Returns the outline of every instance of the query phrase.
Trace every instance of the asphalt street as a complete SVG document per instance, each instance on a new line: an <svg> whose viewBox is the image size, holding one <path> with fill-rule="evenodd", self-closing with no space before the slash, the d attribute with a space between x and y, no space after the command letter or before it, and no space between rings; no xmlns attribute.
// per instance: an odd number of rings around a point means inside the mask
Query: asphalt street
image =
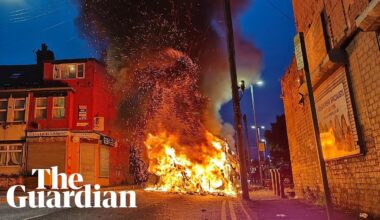
<svg viewBox="0 0 380 220"><path fill-rule="evenodd" d="M250 220L276 220L295 219L322 220L326 219L323 208L304 203L297 200L265 199L246 201L236 198L217 196L187 195L170 193L148 192L141 190L137 190L137 208L98 208L82 209L78 208L56 209L46 209L48 208L35 209L27 208L17 209L9 207L5 202L0 207L0 219L104 219L136 219L140 220L165 219L188 219L193 220L197 219L208 220L214 219L231 220L245 219ZM333 219L342 220L348 220L348 216L340 216Z"/></svg>

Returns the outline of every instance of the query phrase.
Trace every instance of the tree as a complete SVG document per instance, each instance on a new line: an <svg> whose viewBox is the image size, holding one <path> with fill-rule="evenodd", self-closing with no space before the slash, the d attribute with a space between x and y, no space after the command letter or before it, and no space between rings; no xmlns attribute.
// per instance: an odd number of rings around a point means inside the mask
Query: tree
<svg viewBox="0 0 380 220"><path fill-rule="evenodd" d="M271 124L271 130L266 130L264 135L267 141L268 147L270 151L271 163L274 167L279 168L285 166L289 167L290 169L290 162L291 164L290 157L289 146L288 142L285 115L281 115L276 117L276 122Z"/></svg>

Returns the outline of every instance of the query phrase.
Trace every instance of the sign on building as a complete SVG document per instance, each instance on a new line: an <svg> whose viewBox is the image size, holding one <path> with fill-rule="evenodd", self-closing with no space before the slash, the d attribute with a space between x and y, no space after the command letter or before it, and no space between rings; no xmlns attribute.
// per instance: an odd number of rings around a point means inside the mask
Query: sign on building
<svg viewBox="0 0 380 220"><path fill-rule="evenodd" d="M83 121L87 120L87 105L79 105L78 110L78 120Z"/></svg>
<svg viewBox="0 0 380 220"><path fill-rule="evenodd" d="M115 140L109 137L102 135L100 138L103 145L109 146L111 147L115 147L116 145L116 144Z"/></svg>
<svg viewBox="0 0 380 220"><path fill-rule="evenodd" d="M295 55L297 66L297 70L300 70L304 68L304 59L303 48L301 43L303 39L302 38L302 33L298 33L294 38L294 40Z"/></svg>
<svg viewBox="0 0 380 220"><path fill-rule="evenodd" d="M67 131L37 131L35 132L27 132L27 137L63 137L68 135L70 133Z"/></svg>
<svg viewBox="0 0 380 220"><path fill-rule="evenodd" d="M259 145L259 151L264 152L265 150L265 143L264 142L260 142Z"/></svg>
<svg viewBox="0 0 380 220"><path fill-rule="evenodd" d="M315 92L316 100L316 107L322 147L325 160L328 160L360 154L360 147L358 144L358 138L353 111L352 104L343 67L323 82L321 86L317 88Z"/></svg>

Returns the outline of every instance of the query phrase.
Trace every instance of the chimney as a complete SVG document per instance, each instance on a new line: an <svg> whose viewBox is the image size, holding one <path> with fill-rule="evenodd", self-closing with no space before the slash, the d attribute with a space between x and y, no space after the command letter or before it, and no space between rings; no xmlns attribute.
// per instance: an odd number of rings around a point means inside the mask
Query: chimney
<svg viewBox="0 0 380 220"><path fill-rule="evenodd" d="M54 60L54 53L48 49L47 45L44 43L42 44L41 45L41 49L40 49L36 52L37 58L37 64L41 65L45 61L50 60Z"/></svg>
<svg viewBox="0 0 380 220"><path fill-rule="evenodd" d="M36 53L37 61L37 70L40 77L41 82L43 78L43 74L44 68L43 69L44 64L44 61L54 60L55 59L54 54L51 50L48 50L48 46L44 43L41 44L41 49L38 49Z"/></svg>

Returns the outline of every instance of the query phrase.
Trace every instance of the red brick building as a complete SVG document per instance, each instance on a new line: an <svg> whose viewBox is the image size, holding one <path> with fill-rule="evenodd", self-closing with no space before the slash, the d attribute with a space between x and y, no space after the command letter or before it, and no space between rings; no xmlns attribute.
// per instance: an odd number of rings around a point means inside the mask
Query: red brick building
<svg viewBox="0 0 380 220"><path fill-rule="evenodd" d="M43 62L43 69L32 65L25 67L28 71L16 71L23 66L0 67L8 78L10 82L3 81L3 88L0 92L0 110L2 127L0 131L0 174L2 181L2 186L11 185L16 181L34 182L36 177L30 177L31 169L58 166L59 172L74 173L81 173L86 183L97 183L103 185L115 185L125 182L128 169L128 158L129 152L123 140L113 128L112 124L116 118L116 111L115 98L110 88L113 79L107 78L104 65L94 59L74 59L70 60L53 60ZM42 74L38 74L38 70L42 70ZM31 73L34 77L30 77Z"/></svg>
<svg viewBox="0 0 380 220"><path fill-rule="evenodd" d="M294 11L297 29L304 37L305 51L299 50L300 38L295 37L295 58L282 80L283 97L294 180L296 193L299 197L304 198L317 202L323 202L323 190L317 154L316 142L310 108L309 98L305 81L305 64L309 67L315 99L320 137L327 169L328 181L334 206L347 209L356 212L365 212L376 217L380 217L380 100L380 52L379 41L380 19L380 0L355 0L293 0ZM302 57L306 58L307 62L302 62Z"/></svg>

